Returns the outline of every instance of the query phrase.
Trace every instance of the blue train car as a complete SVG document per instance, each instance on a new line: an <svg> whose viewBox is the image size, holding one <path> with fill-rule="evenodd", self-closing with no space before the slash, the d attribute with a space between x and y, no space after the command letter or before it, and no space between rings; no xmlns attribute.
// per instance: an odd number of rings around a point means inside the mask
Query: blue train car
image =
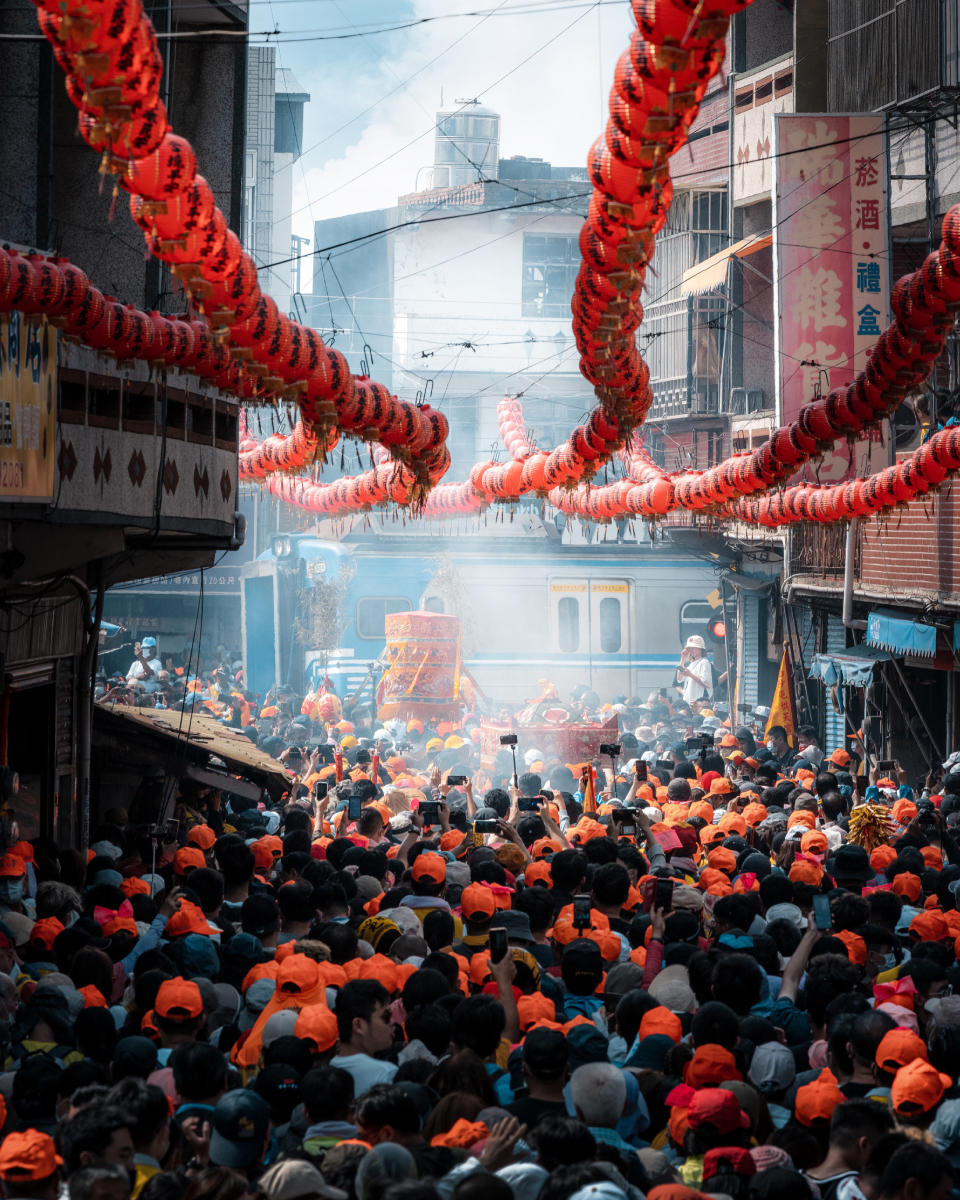
<svg viewBox="0 0 960 1200"><path fill-rule="evenodd" d="M278 681L306 692L326 674L339 694L357 690L378 675L377 663L384 650L384 618L389 613L420 608L457 615L463 624L463 661L484 693L499 700L521 701L538 695L538 679L548 678L564 692L582 682L606 696L642 694L673 682L681 644L692 632L705 635L718 671L724 671L723 609L713 564L669 545L611 544L587 546L563 545L559 540L473 536L450 539L376 533L337 542L300 534L278 534L271 549L243 570L244 657L249 688L261 694ZM312 646L304 635L303 602L317 589L333 599L325 647Z"/></svg>

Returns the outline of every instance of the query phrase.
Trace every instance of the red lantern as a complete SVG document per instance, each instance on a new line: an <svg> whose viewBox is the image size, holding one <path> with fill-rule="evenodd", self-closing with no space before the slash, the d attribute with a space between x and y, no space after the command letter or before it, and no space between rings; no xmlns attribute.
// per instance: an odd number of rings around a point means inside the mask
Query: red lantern
<svg viewBox="0 0 960 1200"><path fill-rule="evenodd" d="M151 199L161 200L184 191L193 183L196 171L196 162L192 147L185 139L168 132L157 149L144 158L129 161L125 175L121 179L121 183L127 190Z"/></svg>

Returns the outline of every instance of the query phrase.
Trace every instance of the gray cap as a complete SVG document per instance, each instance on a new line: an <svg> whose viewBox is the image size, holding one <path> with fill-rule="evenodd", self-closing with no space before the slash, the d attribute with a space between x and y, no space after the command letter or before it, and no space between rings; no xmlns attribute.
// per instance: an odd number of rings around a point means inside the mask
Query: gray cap
<svg viewBox="0 0 960 1200"><path fill-rule="evenodd" d="M494 915L491 921L491 928L503 928L507 931L508 941L525 942L532 945L535 940L532 933L529 917L526 913L515 910L498 910Z"/></svg>
<svg viewBox="0 0 960 1200"><path fill-rule="evenodd" d="M788 1047L777 1041L771 1041L757 1047L752 1058L748 1073L750 1082L764 1095L785 1090L794 1080L796 1073L794 1056Z"/></svg>

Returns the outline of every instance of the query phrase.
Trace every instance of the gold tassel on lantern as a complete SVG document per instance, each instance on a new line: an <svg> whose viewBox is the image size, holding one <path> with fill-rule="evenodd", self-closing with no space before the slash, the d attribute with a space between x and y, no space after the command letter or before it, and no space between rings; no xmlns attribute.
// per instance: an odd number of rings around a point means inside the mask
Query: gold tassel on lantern
<svg viewBox="0 0 960 1200"><path fill-rule="evenodd" d="M852 809L849 821L848 841L861 846L869 853L878 846L888 844L894 832L894 823L886 806L865 804Z"/></svg>

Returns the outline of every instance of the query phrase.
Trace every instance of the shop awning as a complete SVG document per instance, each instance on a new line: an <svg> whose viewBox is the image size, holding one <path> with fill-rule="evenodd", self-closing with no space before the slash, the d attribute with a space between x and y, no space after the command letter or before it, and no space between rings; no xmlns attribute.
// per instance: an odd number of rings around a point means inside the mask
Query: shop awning
<svg viewBox="0 0 960 1200"><path fill-rule="evenodd" d="M861 644L836 653L815 655L810 670L810 678L820 678L829 688L839 684L851 686L864 687L871 683L875 665L879 662L892 661L893 655L886 651Z"/></svg>
<svg viewBox="0 0 960 1200"><path fill-rule="evenodd" d="M190 764L202 769L216 769L219 760L224 790L230 791L230 775L247 779L266 789L277 799L290 788L290 779L281 763L266 754L242 733L224 725L212 717L176 710L144 709L114 704L98 704L94 706L94 733L102 745L106 740L123 754L124 744L133 744L141 751L152 750L156 762L170 774L184 774Z"/></svg>
<svg viewBox="0 0 960 1200"><path fill-rule="evenodd" d="M960 652L960 621L954 622L953 637L953 649L955 653Z"/></svg>
<svg viewBox="0 0 960 1200"><path fill-rule="evenodd" d="M683 275L680 289L681 295L688 296L717 290L726 284L728 261L732 258L742 258L768 247L772 244L772 234L767 233L748 236L687 269Z"/></svg>
<svg viewBox="0 0 960 1200"><path fill-rule="evenodd" d="M932 658L936 655L937 627L914 621L895 612L881 609L869 613L867 627L867 643L871 646L900 653Z"/></svg>

